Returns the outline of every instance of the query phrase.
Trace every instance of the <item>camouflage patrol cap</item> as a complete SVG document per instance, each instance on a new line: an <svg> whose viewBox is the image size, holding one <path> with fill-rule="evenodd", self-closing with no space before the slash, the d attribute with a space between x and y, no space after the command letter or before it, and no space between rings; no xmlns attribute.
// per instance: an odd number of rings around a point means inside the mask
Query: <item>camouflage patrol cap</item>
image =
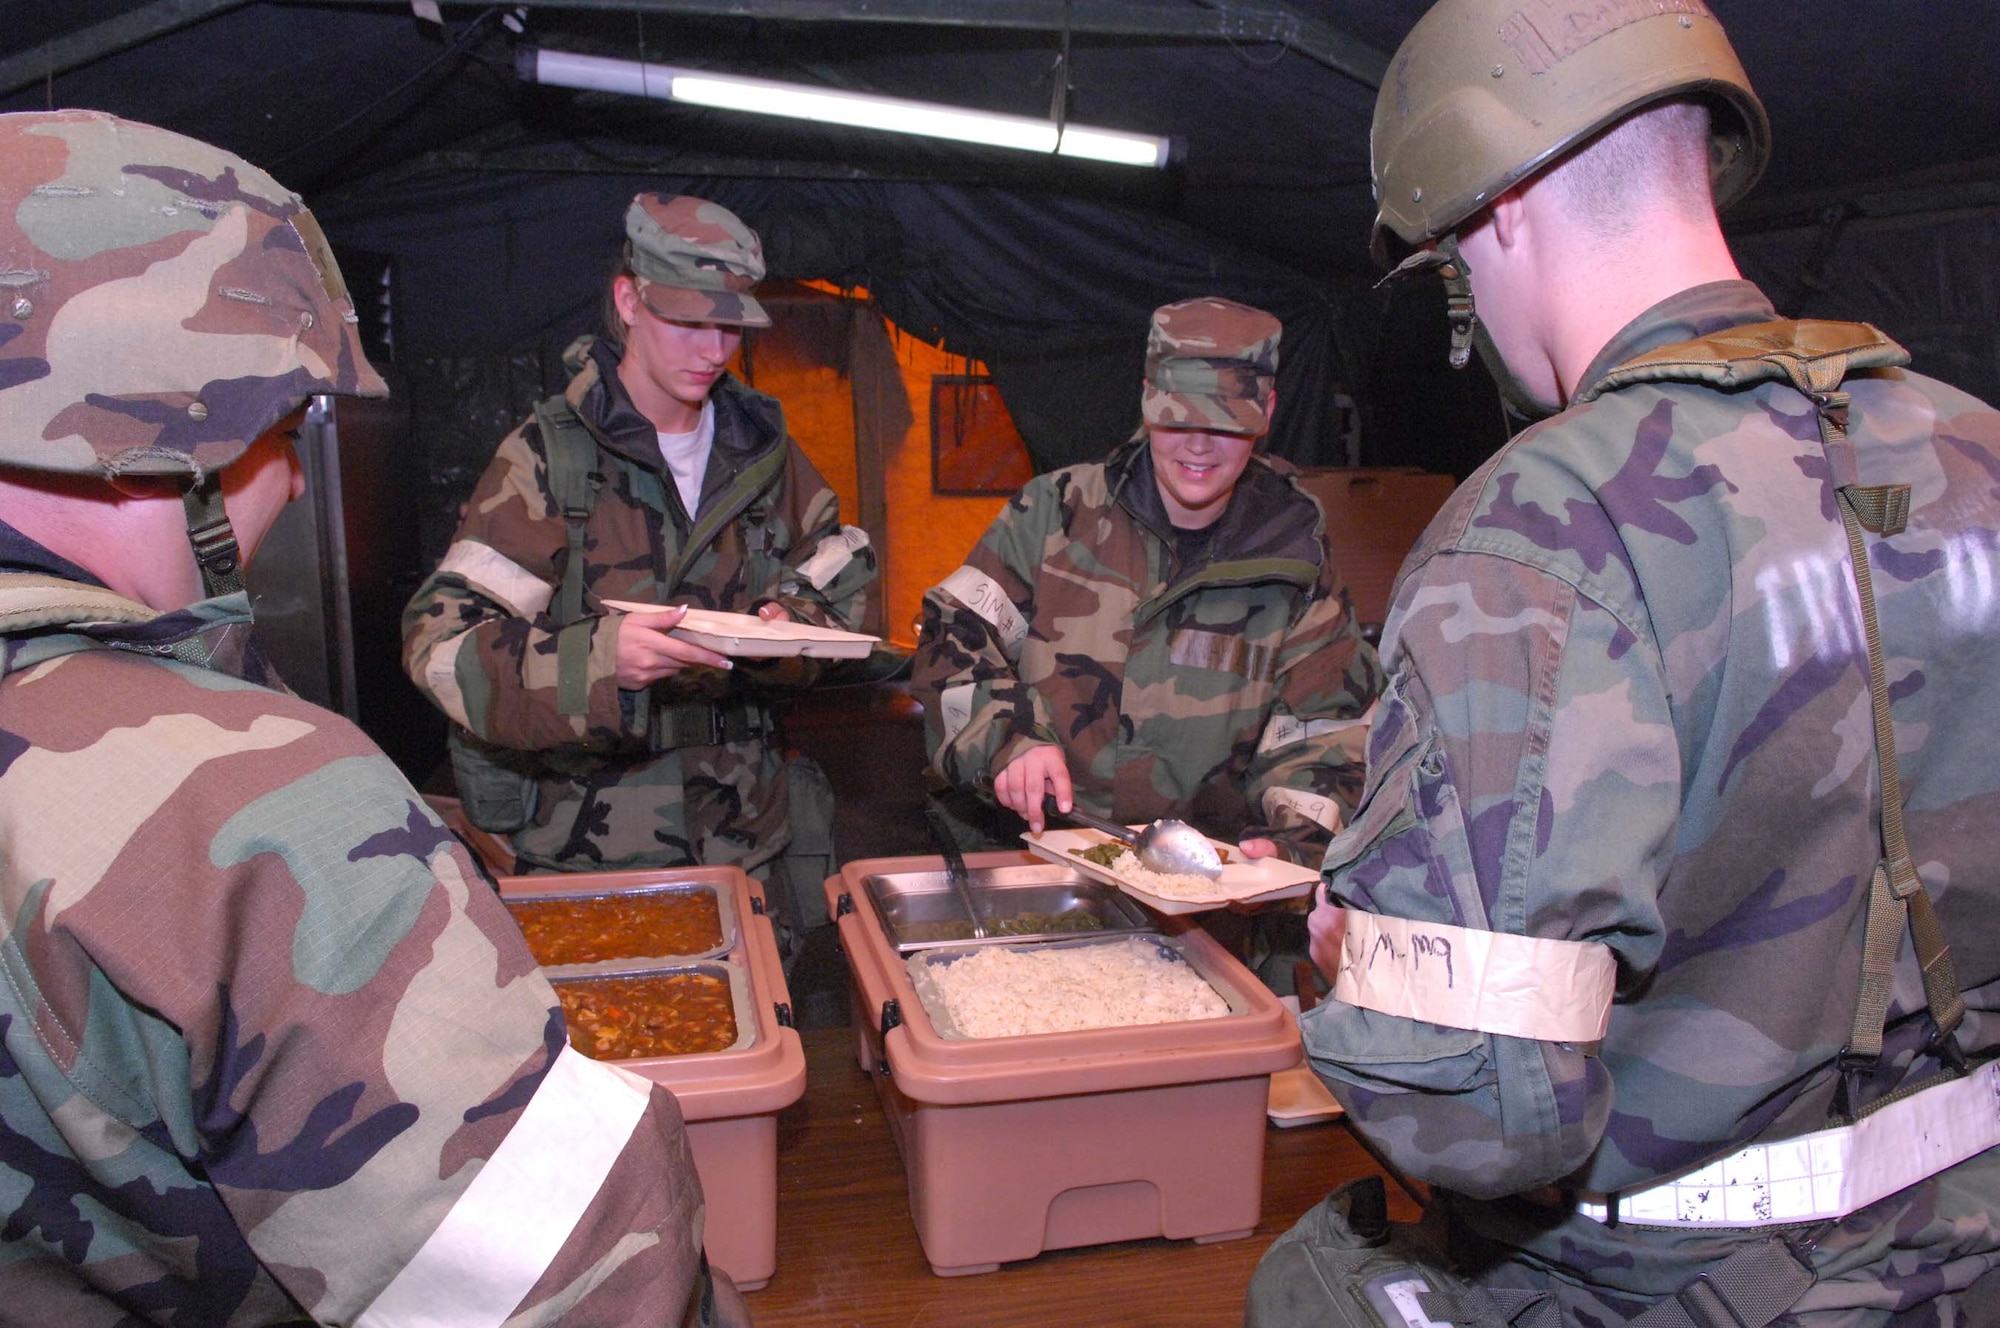
<svg viewBox="0 0 2000 1328"><path fill-rule="evenodd" d="M1508 188L1540 171L1592 136L1646 106L1677 97L1700 97L1712 106L1710 164L1717 207L1727 207L1755 184L1771 153L1768 119L1728 39L1704 0L1440 0L1423 15L1397 50L1378 94L1371 131L1371 166L1378 213L1370 245L1376 260L1387 265L1411 248L1450 232Z"/></svg>
<svg viewBox="0 0 2000 1328"><path fill-rule="evenodd" d="M354 309L324 236L298 197L234 154L176 133L92 111L0 114L0 466L78 473L205 475L238 459L260 435L314 393L387 396L385 383L364 358Z"/></svg>
<svg viewBox="0 0 2000 1328"><path fill-rule="evenodd" d="M1141 411L1146 424L1262 435L1269 428L1268 406L1277 368L1281 321L1266 312L1219 297L1202 297L1168 304L1153 312L1148 341Z"/></svg>
<svg viewBox="0 0 2000 1328"><path fill-rule="evenodd" d="M770 327L770 317L749 292L766 273L759 236L727 208L700 198L643 192L634 197L626 212L627 263L639 280L639 296L653 313L664 319L752 327Z"/></svg>

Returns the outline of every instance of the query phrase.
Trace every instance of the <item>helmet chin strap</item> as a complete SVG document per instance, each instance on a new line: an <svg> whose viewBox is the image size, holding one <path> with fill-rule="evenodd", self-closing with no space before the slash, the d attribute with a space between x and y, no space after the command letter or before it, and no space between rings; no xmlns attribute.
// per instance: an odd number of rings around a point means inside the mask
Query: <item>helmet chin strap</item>
<svg viewBox="0 0 2000 1328"><path fill-rule="evenodd" d="M1470 279L1470 270L1459 249L1455 232L1448 232L1439 238L1436 251L1440 258L1438 272L1443 281L1447 304L1447 316L1451 331L1449 362L1454 369L1463 369L1469 360L1475 332L1479 326Z"/></svg>
<svg viewBox="0 0 2000 1328"><path fill-rule="evenodd" d="M183 492L189 539L201 572L205 599L241 591L243 587L240 550L224 506L220 475L211 471L201 481Z"/></svg>
<svg viewBox="0 0 2000 1328"><path fill-rule="evenodd" d="M1455 232L1448 232L1436 239L1434 247L1414 252L1379 282L1378 287L1417 273L1435 270L1443 282L1451 331L1449 362L1454 369L1464 369L1476 348L1507 408L1516 416L1530 420L1550 415L1557 408L1534 399L1524 383L1509 369L1486 325L1479 320L1474 304L1469 267L1460 251Z"/></svg>
<svg viewBox="0 0 2000 1328"><path fill-rule="evenodd" d="M1453 369L1463 369L1469 361L1478 323L1470 280L1470 271L1458 247L1455 232L1448 232L1437 238L1433 247L1414 251L1377 283L1379 288L1425 271L1436 271L1443 280L1447 303L1447 315L1451 330L1449 360Z"/></svg>

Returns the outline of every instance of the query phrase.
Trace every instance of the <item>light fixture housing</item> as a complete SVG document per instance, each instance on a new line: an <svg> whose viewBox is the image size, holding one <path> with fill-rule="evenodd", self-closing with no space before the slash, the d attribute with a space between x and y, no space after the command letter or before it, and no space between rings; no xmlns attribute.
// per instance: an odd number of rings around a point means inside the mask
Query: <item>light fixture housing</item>
<svg viewBox="0 0 2000 1328"><path fill-rule="evenodd" d="M662 64L524 47L516 52L516 71L522 79L547 85L624 94L890 132L906 133L1124 165L1163 168L1172 153L1170 138L1068 123L1061 126L1050 120L691 69Z"/></svg>

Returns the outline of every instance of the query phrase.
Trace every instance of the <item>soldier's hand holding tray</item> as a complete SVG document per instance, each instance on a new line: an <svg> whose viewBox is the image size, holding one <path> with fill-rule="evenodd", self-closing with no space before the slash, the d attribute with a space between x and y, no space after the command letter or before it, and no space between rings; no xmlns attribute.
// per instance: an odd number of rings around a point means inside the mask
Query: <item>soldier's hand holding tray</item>
<svg viewBox="0 0 2000 1328"><path fill-rule="evenodd" d="M756 614L729 613L688 606L667 607L607 598L605 608L630 615L621 626L659 627L678 643L699 650L699 657L688 657L688 662L715 663L717 667L730 667L728 658L761 659L793 656L834 659L866 657L881 638L794 621L785 607L772 601L761 606ZM653 621L666 612L676 613L673 621L662 624Z"/></svg>
<svg viewBox="0 0 2000 1328"><path fill-rule="evenodd" d="M693 665L704 665L725 670L733 667L728 657L697 643L671 634L689 611L687 606L652 606L634 605L617 621L617 682L622 689L636 691Z"/></svg>

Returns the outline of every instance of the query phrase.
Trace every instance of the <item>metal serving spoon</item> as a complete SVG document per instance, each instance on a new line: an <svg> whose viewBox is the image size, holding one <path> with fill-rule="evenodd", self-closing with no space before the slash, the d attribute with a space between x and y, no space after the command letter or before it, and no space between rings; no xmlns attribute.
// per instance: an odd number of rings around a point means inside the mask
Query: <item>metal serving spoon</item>
<svg viewBox="0 0 2000 1328"><path fill-rule="evenodd" d="M955 838L935 801L926 801L924 815L932 836L946 863L947 882L958 897L971 923L973 940L987 939L988 930L979 913L976 899L970 887L966 865Z"/></svg>
<svg viewBox="0 0 2000 1328"><path fill-rule="evenodd" d="M1141 865L1152 871L1164 874L1195 874L1214 880L1220 877L1223 866L1213 844L1191 825L1174 818L1160 818L1136 832L1124 826L1079 810L1064 812L1057 810L1053 796L1045 798L1045 811L1052 816L1076 822L1101 831L1130 846Z"/></svg>

